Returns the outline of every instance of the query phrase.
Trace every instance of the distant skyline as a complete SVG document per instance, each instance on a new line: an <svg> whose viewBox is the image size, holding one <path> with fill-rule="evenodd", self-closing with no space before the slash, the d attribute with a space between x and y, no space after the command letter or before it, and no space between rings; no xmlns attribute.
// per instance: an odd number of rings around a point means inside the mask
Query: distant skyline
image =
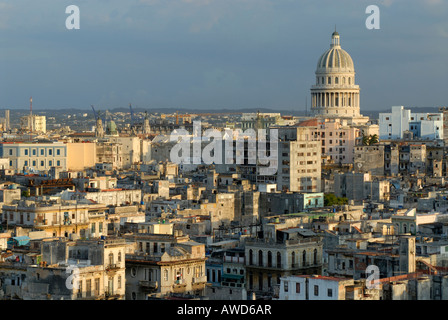
<svg viewBox="0 0 448 320"><path fill-rule="evenodd" d="M310 105L310 86L314 84L316 64L321 54L329 48L331 35L336 25L341 38L341 45L352 57L355 65L356 81L360 86L361 110L386 110L397 104L407 108L448 106L448 64L448 2L441 0L389 0L379 1L339 0L125 0L78 0L0 1L0 109L26 109L29 105L29 97L33 96L33 109L88 108L92 105L99 109L127 108L130 102L134 108L189 108L209 110L248 108L261 108L305 111L305 100ZM79 6L81 14L81 30L67 30L65 8L73 4ZM369 30L365 27L366 7L373 4L380 8L380 30Z"/></svg>

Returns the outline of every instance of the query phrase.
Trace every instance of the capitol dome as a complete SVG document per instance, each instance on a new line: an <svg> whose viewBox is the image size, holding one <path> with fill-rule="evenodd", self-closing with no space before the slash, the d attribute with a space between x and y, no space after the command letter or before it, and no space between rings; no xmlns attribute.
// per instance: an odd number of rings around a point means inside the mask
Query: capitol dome
<svg viewBox="0 0 448 320"><path fill-rule="evenodd" d="M315 115L321 115L327 117L356 117L360 116L360 101L359 96L360 90L359 86L355 84L355 70L353 61L351 57L346 51L341 48L339 32L334 31L331 37L331 41L330 48L323 53L318 60L316 71L316 80L315 84L311 86L312 110Z"/></svg>
<svg viewBox="0 0 448 320"><path fill-rule="evenodd" d="M336 31L332 35L332 41L329 49L322 54L318 61L317 66L317 72L322 71L328 72L332 69L337 69L334 71L341 71L354 72L354 64L352 59L350 55L346 51L341 48L339 39L339 35Z"/></svg>

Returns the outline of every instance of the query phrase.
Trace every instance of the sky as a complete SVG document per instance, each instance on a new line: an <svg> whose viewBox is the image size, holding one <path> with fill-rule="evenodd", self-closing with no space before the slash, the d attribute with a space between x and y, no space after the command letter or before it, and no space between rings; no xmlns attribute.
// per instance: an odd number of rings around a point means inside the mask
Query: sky
<svg viewBox="0 0 448 320"><path fill-rule="evenodd" d="M130 102L134 108L193 108L209 110L248 108L267 108L275 110L303 110L310 105L310 87L314 84L316 64L321 54L328 49L335 26L340 35L342 48L350 54L355 64L356 82L361 88L361 110L389 110L391 106L402 105L407 108L448 106L448 0L384 0L380 1L348 0L194 0L0 0L0 109L21 109L29 107L29 97L33 96L33 110L70 108L89 109L92 104L98 109L127 108ZM66 28L66 8L71 4L80 8L80 30ZM380 29L368 30L365 23L371 14L365 12L368 5L377 5L380 11Z"/></svg>

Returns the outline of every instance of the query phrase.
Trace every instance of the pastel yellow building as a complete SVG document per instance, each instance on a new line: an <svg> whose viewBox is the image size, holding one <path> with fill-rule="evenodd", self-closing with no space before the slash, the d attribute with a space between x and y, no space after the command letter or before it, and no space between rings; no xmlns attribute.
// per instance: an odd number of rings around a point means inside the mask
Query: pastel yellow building
<svg viewBox="0 0 448 320"><path fill-rule="evenodd" d="M96 158L96 143L90 142L82 142L78 143L67 143L67 171L80 171L85 169L90 168L95 166Z"/></svg>

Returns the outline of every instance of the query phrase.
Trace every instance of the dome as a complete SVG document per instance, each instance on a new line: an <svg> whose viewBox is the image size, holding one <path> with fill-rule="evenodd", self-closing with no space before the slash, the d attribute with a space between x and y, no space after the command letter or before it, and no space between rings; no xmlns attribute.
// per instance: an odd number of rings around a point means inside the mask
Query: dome
<svg viewBox="0 0 448 320"><path fill-rule="evenodd" d="M112 120L107 123L106 130L108 134L112 134L112 135L117 133L117 128L116 123Z"/></svg>
<svg viewBox="0 0 448 320"><path fill-rule="evenodd" d="M354 72L354 64L352 59L350 55L346 51L342 49L339 43L339 35L336 31L332 35L332 42L330 48L322 54L318 61L317 66L317 72L325 72L332 71L331 69L337 69L333 71L338 71Z"/></svg>

